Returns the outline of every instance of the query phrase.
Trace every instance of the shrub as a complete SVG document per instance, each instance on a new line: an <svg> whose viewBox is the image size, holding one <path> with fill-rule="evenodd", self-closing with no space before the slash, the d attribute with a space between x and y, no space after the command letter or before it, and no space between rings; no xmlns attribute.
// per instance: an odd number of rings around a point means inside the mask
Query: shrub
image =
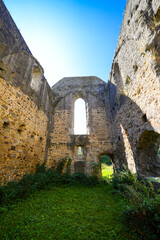
<svg viewBox="0 0 160 240"><path fill-rule="evenodd" d="M39 162L36 166L36 172L41 172L42 173L46 171L45 162L40 165Z"/></svg>
<svg viewBox="0 0 160 240"><path fill-rule="evenodd" d="M72 180L72 184L76 184L74 185L81 184L87 186L94 186L100 183L100 181L98 177L96 176L88 176L83 173L79 172L78 172L76 173L75 173L71 176Z"/></svg>
<svg viewBox="0 0 160 240"><path fill-rule="evenodd" d="M38 164L36 167L36 171L35 173L27 174L19 181L18 182L12 181L7 184L8 185L2 186L0 184L0 205L8 205L13 203L18 200L23 199L27 197L34 192L37 191L50 188L53 186L57 186L67 184L71 185L75 185L79 184L87 186L94 186L99 183L99 181L98 177L94 176L95 177L89 177L82 173L76 173L72 175L70 175L70 173L71 159L67 157L61 160L58 165L57 168L50 169L46 169L46 167L44 163L41 165Z"/></svg>
<svg viewBox="0 0 160 240"><path fill-rule="evenodd" d="M92 175L94 176L98 176L100 168L100 163L91 162L90 164L92 171Z"/></svg>
<svg viewBox="0 0 160 240"><path fill-rule="evenodd" d="M112 164L112 162L109 156L105 154L105 155L102 156L101 159L100 163L102 164L106 164L107 166L111 166Z"/></svg>
<svg viewBox="0 0 160 240"><path fill-rule="evenodd" d="M119 191L124 194L124 195L128 200L129 204L123 214L125 224L129 227L130 231L136 232L138 239L159 239L160 235L160 197L154 191L153 185L149 182L138 177L125 167L124 166L124 170L120 172L120 171L114 174L112 181L114 189Z"/></svg>
<svg viewBox="0 0 160 240"><path fill-rule="evenodd" d="M135 184L138 180L136 176L137 175L132 174L132 173L124 164L123 167L124 168L123 171L119 171L119 169L117 172L113 173L112 182L114 189L119 190L117 189L122 188L124 187L120 186L124 184L131 185Z"/></svg>
<svg viewBox="0 0 160 240"><path fill-rule="evenodd" d="M67 161L67 157L63 158L60 162L59 160L59 164L57 165L56 172L60 175L63 173L64 167Z"/></svg>

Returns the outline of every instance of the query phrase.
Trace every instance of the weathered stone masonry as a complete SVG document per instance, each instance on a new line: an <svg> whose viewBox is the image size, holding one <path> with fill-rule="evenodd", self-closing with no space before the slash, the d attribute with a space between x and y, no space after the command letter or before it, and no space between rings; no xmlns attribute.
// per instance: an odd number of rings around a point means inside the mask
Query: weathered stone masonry
<svg viewBox="0 0 160 240"><path fill-rule="evenodd" d="M160 77L159 73L160 68L159 61L160 51L159 46L160 48L160 2L155 0L151 1L147 0L128 0L123 22L115 55L112 67L109 84L110 86L110 99L112 115L112 130L113 150L115 157L115 163L119 169L123 163L126 163L130 169L143 175L152 176L160 176L160 159L158 156L158 150L160 143L160 83L159 85Z"/></svg>
<svg viewBox="0 0 160 240"><path fill-rule="evenodd" d="M73 78L65 78L61 80L56 84L52 88L54 97L54 101L56 105L54 109L53 122L53 129L51 132L51 145L49 149L47 163L49 167L53 166L54 164L65 156L70 156L72 160L72 172L78 171L82 171L88 174L92 173L91 172L91 162L98 163L100 154L105 152L112 153L112 149L110 133L110 122L108 116L107 118L106 105L108 102L107 85L103 81L96 77L77 77ZM87 121L88 135L74 135L74 103L78 98L82 98L86 102L87 117ZM78 154L78 148L81 147L83 152L83 156L79 157Z"/></svg>
<svg viewBox="0 0 160 240"><path fill-rule="evenodd" d="M0 123L0 149L0 172L3 184L9 180L20 178L25 174L29 172L34 171L37 163L42 163L45 161L48 167L56 166L59 161L64 157L68 156L72 158L72 172L81 170L86 173L91 174L91 169L90 162L98 163L100 154L104 152L111 153L110 123L106 108L107 104L109 109L107 89L107 85L101 80L95 77L62 79L51 89L48 85L44 77L42 67L32 55L29 49L14 23L2 1L0 1L0 14L1 18L0 31L0 37L1 41L0 46L0 88L1 92L0 97L1 114ZM88 111L88 123L89 135L77 136L73 134L74 122L74 102L79 96L85 100ZM83 151L83 156L78 156L78 149L79 145Z"/></svg>
<svg viewBox="0 0 160 240"><path fill-rule="evenodd" d="M97 77L84 77L64 78L50 88L43 74L43 69L33 56L7 10L2 0L0 0L0 177L3 184L10 180L19 179L27 173L34 171L37 163L41 164L45 162L48 167L54 167L63 158L67 156L72 157L72 172L81 171L91 175L91 162L98 163L103 153L109 154L116 168L122 168L123 162L133 171L146 176L160 176L160 160L158 154L158 150L160 143L160 54L160 2L156 0L128 0L116 51L112 66L109 83L107 84ZM77 98L81 98L85 101L87 117L87 135L74 135L74 105ZM80 156L79 149L83 152Z"/></svg>
<svg viewBox="0 0 160 240"><path fill-rule="evenodd" d="M51 111L50 107L52 103L50 99L51 92L50 88L43 75L43 69L32 55L24 40L19 32L2 1L0 1L0 17L1 15L0 24L0 176L2 183L4 183L9 180L20 178L26 173L34 171L37 163L42 163L45 161L47 154L46 141L48 136L49 118Z"/></svg>

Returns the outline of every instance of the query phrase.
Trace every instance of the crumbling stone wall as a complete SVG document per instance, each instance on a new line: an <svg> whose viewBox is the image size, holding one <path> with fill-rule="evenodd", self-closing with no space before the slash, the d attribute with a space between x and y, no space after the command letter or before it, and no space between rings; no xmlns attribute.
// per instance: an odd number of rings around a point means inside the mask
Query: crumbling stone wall
<svg viewBox="0 0 160 240"><path fill-rule="evenodd" d="M99 163L99 156L104 152L112 153L112 148L110 134L110 123L109 116L107 116L106 106L107 104L109 108L109 102L107 91L107 86L105 82L96 77L77 77L73 78L65 78L61 80L56 84L52 87L55 105L54 109L53 120L53 124L52 129L50 135L50 145L48 155L47 163L48 167L56 166L57 162L58 161L67 156L69 156L72 160L72 172L82 171L89 175L92 171L91 166L91 162ZM87 122L88 134L84 135L74 135L74 103L78 98L81 98L85 101L87 114ZM80 146L82 150L82 155L79 157L78 150Z"/></svg>
<svg viewBox="0 0 160 240"><path fill-rule="evenodd" d="M160 160L158 154L158 150L160 143L160 54L160 2L156 0L128 0L120 35L112 66L109 83L107 84L97 77L86 77L64 78L54 85L51 90L44 76L43 69L33 56L6 8L2 0L0 0L0 177L3 184L10 180L19 179L27 173L35 170L36 164L46 162L48 167L55 167L61 159L67 156L72 158L72 172L82 171L88 174L92 174L91 162L98 163L103 153L112 156L112 160L116 168L122 168L123 162L134 172L147 176L160 176ZM86 103L87 123L87 135L74 135L74 102L81 97Z"/></svg>
<svg viewBox="0 0 160 240"><path fill-rule="evenodd" d="M44 77L43 70L38 61L34 58L6 8L2 0L0 0L0 111L0 175L2 183L12 180L20 178L29 172L34 171L37 163L41 164L45 161L48 167L54 167L63 157L68 156L73 159L72 172L81 170L86 173L91 173L90 161L98 163L100 154L107 151L111 154L112 150L110 135L110 122L106 112L109 112L109 102L106 84L101 80L95 77L75 78L63 79L59 82L51 89ZM74 120L74 102L79 97L83 98L86 103L89 134L80 136L74 134L73 130ZM78 151L79 145L82 149L82 156L78 155ZM108 110L106 111L105 105L108 105Z"/></svg>
<svg viewBox="0 0 160 240"><path fill-rule="evenodd" d="M124 162L132 171L140 173L141 175L154 176L160 176L160 160L158 156L158 150L160 143L160 74L159 48L160 46L160 1L140 0L128 0L120 35L112 67L109 84L110 92L110 97L112 116L112 129L113 149L115 156L115 163L117 168L121 168Z"/></svg>
<svg viewBox="0 0 160 240"><path fill-rule="evenodd" d="M52 100L50 100L51 90L43 75L43 69L37 61L32 55L29 49L2 1L0 1L0 178L2 183L12 180L20 178L27 173L35 170L36 164L44 162L47 156L47 150L46 143L48 135L49 121L51 110Z"/></svg>
<svg viewBox="0 0 160 240"><path fill-rule="evenodd" d="M42 110L38 110L38 108L34 102L27 95L22 92L20 88L16 88L8 83L8 85L4 79L0 79L0 95L3 96L3 99L0 98L0 138L1 147L0 152L0 157L1 161L0 168L0 176L2 177L3 181L8 180L12 180L16 177L21 177L27 172L35 171L35 167L38 162L41 164L43 162L46 142L47 117Z"/></svg>

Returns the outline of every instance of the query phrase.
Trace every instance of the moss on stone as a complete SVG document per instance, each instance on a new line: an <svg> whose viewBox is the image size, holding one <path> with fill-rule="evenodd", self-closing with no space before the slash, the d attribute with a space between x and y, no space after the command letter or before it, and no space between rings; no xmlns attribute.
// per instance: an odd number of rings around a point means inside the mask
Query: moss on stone
<svg viewBox="0 0 160 240"><path fill-rule="evenodd" d="M127 76L126 79L126 84L130 84L131 80L129 76Z"/></svg>
<svg viewBox="0 0 160 240"><path fill-rule="evenodd" d="M160 7L159 7L157 12L153 17L153 19L155 23L156 24L160 22Z"/></svg>

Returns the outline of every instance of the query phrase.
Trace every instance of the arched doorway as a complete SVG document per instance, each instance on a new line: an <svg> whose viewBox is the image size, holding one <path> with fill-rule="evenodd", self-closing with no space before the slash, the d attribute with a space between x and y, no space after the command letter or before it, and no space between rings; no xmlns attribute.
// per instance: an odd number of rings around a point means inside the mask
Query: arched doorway
<svg viewBox="0 0 160 240"><path fill-rule="evenodd" d="M99 158L100 160L100 172L103 180L104 179L110 179L112 176L114 171L113 160L112 162L113 156L112 154L102 153L104 154L101 154Z"/></svg>
<svg viewBox="0 0 160 240"><path fill-rule="evenodd" d="M160 177L160 134L152 130L145 130L142 134L139 140L139 144L137 150L137 164L138 172L141 176L142 175L150 177L151 176L156 177Z"/></svg>

